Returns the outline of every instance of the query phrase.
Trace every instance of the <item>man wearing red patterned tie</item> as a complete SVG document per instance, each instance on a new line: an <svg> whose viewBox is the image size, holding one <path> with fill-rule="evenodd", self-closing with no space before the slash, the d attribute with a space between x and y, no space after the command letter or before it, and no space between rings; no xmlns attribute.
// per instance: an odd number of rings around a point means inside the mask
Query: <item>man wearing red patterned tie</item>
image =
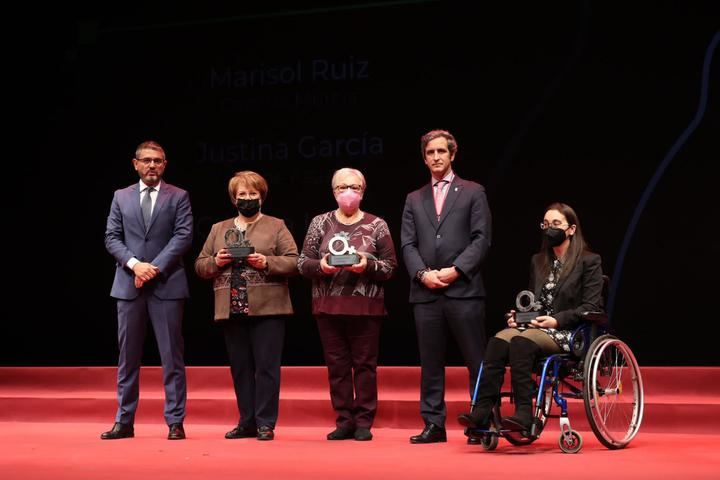
<svg viewBox="0 0 720 480"><path fill-rule="evenodd" d="M421 415L426 425L421 433L410 438L411 443L433 443L446 441L444 387L445 356L447 337L450 332L461 351L469 372L469 381L471 390L483 356L485 344L485 291L481 270L490 245L491 233L491 216L484 188L477 183L462 179L453 172L452 165L457 152L457 143L453 135L443 130L433 130L421 137L421 149L424 161L431 173L431 182L408 195L404 209L401 236L401 246L406 266L411 277L410 302L413 308L418 338L421 364Z"/></svg>

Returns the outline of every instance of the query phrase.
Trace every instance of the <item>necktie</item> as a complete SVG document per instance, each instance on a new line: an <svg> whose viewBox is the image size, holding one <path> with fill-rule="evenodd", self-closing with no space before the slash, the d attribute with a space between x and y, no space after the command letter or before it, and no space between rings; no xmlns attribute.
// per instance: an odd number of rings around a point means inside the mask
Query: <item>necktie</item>
<svg viewBox="0 0 720 480"><path fill-rule="evenodd" d="M442 209L446 195L444 191L445 186L450 182L447 180L439 180L434 184L435 190L434 199L437 217L439 218L441 214Z"/></svg>
<svg viewBox="0 0 720 480"><path fill-rule="evenodd" d="M155 191L154 187L148 187L145 191L145 195L142 200L141 204L141 208L146 229L148 228L151 219L152 207L152 201L150 193Z"/></svg>

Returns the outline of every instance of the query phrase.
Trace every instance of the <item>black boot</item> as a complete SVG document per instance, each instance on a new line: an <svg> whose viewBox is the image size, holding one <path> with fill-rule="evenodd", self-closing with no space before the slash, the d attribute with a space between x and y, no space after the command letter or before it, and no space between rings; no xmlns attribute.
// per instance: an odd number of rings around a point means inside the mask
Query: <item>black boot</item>
<svg viewBox="0 0 720 480"><path fill-rule="evenodd" d="M518 336L511 339L510 352L511 377L515 406L515 415L503 419L503 427L514 430L530 431L534 420L532 405L533 394L536 386L532 376L534 365L541 351L540 347L532 341L526 338Z"/></svg>
<svg viewBox="0 0 720 480"><path fill-rule="evenodd" d="M458 415L458 420L460 424L466 427L482 429L488 429L491 413L500 393L504 378L505 370L505 366L507 362L510 344L506 341L495 337L492 337L489 342L486 350L485 359L483 363L481 380L476 400L476 406L472 412L465 413Z"/></svg>

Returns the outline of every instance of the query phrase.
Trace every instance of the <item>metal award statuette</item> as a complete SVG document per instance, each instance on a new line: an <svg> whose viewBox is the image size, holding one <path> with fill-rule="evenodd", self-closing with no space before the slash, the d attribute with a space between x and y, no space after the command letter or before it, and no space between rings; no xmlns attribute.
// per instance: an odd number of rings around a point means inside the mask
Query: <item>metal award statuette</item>
<svg viewBox="0 0 720 480"><path fill-rule="evenodd" d="M241 231L235 228L232 228L227 230L224 237L226 246L233 259L242 259L255 252L254 246L246 239Z"/></svg>
<svg viewBox="0 0 720 480"><path fill-rule="evenodd" d="M547 313L542 310L542 304L536 301L533 292L528 290L523 290L516 296L516 304L515 323L521 327L527 325L534 319L539 316L543 316Z"/></svg>
<svg viewBox="0 0 720 480"><path fill-rule="evenodd" d="M328 264L335 267L344 267L354 265L360 262L360 257L356 252L355 247L349 245L348 240L348 234L344 232L339 232L334 235L328 244L330 255L328 259Z"/></svg>

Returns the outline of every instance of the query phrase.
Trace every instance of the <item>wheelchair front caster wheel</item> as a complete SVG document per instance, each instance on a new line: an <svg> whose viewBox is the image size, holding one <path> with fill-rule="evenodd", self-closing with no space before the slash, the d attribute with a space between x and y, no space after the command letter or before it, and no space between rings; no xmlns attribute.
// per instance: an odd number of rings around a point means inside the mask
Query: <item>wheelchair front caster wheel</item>
<svg viewBox="0 0 720 480"><path fill-rule="evenodd" d="M561 433L559 440L559 447L563 453L577 453L581 449L583 444L582 437L577 431L571 430L565 433Z"/></svg>
<svg viewBox="0 0 720 480"><path fill-rule="evenodd" d="M498 435L492 434L484 434L481 440L481 444L483 448L487 451L492 451L496 449L498 445L499 440Z"/></svg>

